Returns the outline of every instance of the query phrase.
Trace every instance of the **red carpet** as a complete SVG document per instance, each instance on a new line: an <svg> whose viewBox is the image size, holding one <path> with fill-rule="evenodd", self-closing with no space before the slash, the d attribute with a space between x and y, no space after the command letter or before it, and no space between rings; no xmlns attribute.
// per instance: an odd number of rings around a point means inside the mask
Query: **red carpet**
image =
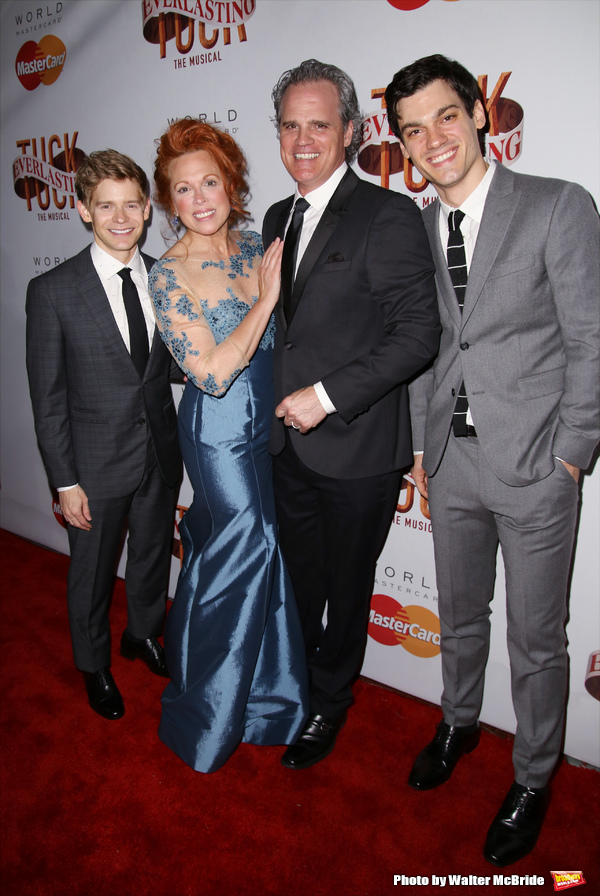
<svg viewBox="0 0 600 896"><path fill-rule="evenodd" d="M356 704L330 758L309 770L293 773L278 764L283 749L242 745L223 769L211 775L198 775L176 758L156 737L163 683L140 662L130 663L114 652L112 671L126 701L125 718L111 723L95 715L87 705L82 677L72 665L64 592L68 559L2 531L0 537L2 568L2 772L1 883L4 896L344 896L383 896L400 892L437 893L460 890L472 893L503 892L492 880L496 870L480 855L486 831L512 779L511 741L484 730L479 748L460 762L451 780L439 790L419 794L405 783L413 758L433 732L440 711L361 680L356 687ZM536 851L501 875L543 876L543 884L509 886L546 894L554 892L550 871L582 871L586 884L581 895L600 893L600 774L562 763L553 783L553 799ZM124 583L117 581L111 617L114 645L125 625ZM466 882L434 886L432 875L488 876L490 884ZM394 884L394 875L429 877L428 886Z"/></svg>

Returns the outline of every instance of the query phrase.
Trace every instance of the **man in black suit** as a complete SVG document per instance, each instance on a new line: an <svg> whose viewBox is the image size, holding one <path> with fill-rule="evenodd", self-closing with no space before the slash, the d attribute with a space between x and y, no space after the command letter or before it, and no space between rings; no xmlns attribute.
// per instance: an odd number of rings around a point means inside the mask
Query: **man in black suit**
<svg viewBox="0 0 600 896"><path fill-rule="evenodd" d="M296 183L295 195L269 208L264 223L265 248L278 236L287 238L282 265L282 299L276 311L275 388L277 405L271 440L282 549L290 572L302 622L311 682L310 715L298 741L284 752L282 765L296 769L307 768L329 754L352 702L351 686L362 664L376 561L386 538L399 493L401 470L412 462L406 382L436 354L439 332L433 265L420 213L410 199L363 181L348 167L361 143L362 120L352 80L337 67L310 60L283 75L272 92L283 163ZM327 625L321 625L326 608Z"/></svg>
<svg viewBox="0 0 600 896"><path fill-rule="evenodd" d="M75 665L83 672L90 706L104 718L119 719L124 713L123 700L110 671L111 658L109 608L113 579L125 521L129 529L126 574L128 621L121 642L121 654L130 659L141 658L156 675L168 676L158 635L161 631L165 612L176 494L181 468L174 406L169 381L172 360L157 332L147 288L148 271L154 261L136 248L150 211L149 186L145 173L133 160L111 149L89 154L76 173L77 207L84 222L91 224L94 237L92 245L54 269L30 282L27 294L27 364L36 432L50 483L58 489L61 508L67 524L71 558L66 591Z"/></svg>

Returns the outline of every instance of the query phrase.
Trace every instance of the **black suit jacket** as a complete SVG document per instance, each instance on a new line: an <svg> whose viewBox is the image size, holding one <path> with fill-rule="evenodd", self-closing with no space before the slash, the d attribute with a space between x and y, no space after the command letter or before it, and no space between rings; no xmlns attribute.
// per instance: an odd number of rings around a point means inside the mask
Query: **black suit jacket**
<svg viewBox="0 0 600 896"><path fill-rule="evenodd" d="M163 478L170 487L176 484L181 472L181 459L178 445L176 415L170 385L171 358L156 329L144 376L140 379L117 326L105 292L94 266L89 248L30 282L27 293L27 364L36 432L50 483L58 488L79 483L88 496L117 497L133 492L141 481L146 460L148 427ZM149 269L155 260L143 254L144 265Z"/></svg>
<svg viewBox="0 0 600 896"><path fill-rule="evenodd" d="M337 410L307 435L293 430L290 434L297 454L308 467L321 474L343 480L387 473L413 463L406 382L436 354L440 331L432 257L419 210L409 198L363 181L349 168L328 205L299 265L294 291L299 303L291 321L285 320L281 301L277 306L274 373L276 402L298 389L321 381ZM265 248L278 236L282 238L294 197L290 197L272 206L265 217L263 236ZM284 448L284 422L274 419L269 450L275 455Z"/></svg>

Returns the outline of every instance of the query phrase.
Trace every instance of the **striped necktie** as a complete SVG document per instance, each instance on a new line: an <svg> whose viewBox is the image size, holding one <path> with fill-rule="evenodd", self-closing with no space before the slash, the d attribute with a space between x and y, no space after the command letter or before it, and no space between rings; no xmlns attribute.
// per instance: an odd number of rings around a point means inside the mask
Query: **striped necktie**
<svg viewBox="0 0 600 896"><path fill-rule="evenodd" d="M465 216L464 212L457 210L450 212L448 219L449 234L447 248L447 260L449 272L454 288L457 300L462 314L467 284L468 274L464 240L460 225ZM466 436L468 432L467 427L467 421L468 401L465 386L463 381L460 386L454 410L452 426L455 436Z"/></svg>

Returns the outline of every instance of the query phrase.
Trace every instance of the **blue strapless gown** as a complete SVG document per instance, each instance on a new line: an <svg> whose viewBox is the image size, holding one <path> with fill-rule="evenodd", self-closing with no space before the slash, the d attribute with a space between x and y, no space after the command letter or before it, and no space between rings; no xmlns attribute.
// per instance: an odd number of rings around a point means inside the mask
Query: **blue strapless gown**
<svg viewBox="0 0 600 896"><path fill-rule="evenodd" d="M196 771L211 772L223 765L241 742L265 745L294 743L308 714L308 688L304 646L292 587L279 550L270 456L267 448L274 401L272 378L272 321L248 367L240 373L223 396L216 398L187 382L178 412L179 437L185 465L195 496L180 525L184 559L172 607L167 616L164 644L171 680L163 695L159 737ZM232 295L213 309L203 306L203 312L218 343L236 327L248 306Z"/></svg>

